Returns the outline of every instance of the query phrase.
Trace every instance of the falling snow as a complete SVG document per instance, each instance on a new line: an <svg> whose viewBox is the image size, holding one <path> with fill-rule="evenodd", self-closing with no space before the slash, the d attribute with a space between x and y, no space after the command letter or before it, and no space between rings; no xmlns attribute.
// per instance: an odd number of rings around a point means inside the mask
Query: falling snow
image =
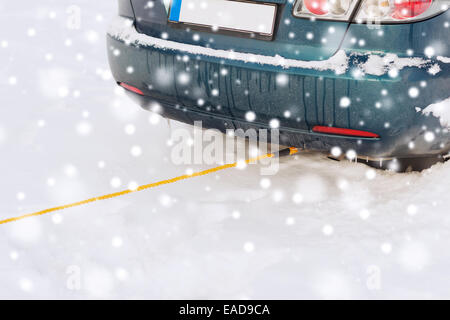
<svg viewBox="0 0 450 320"><path fill-rule="evenodd" d="M421 173L399 174L371 169L355 162L356 151L333 147L329 154L343 161L332 161L325 155L301 152L299 156L281 159L279 174L261 178L257 166L240 162L238 168L177 183L2 226L0 233L0 298L94 298L207 299L340 298L450 298L448 271L450 232L448 185L450 178L450 163L439 164ZM0 27L9 31L0 35L0 97L1 101L0 144L2 166L1 219L113 192L136 189L140 185L198 171L210 166L177 166L170 161L172 130L191 128L141 109L115 84L107 62L104 34L117 9L107 1L59 1L43 0L26 5L12 2L7 5L14 18L0 19ZM398 78L406 67L422 68L437 77L441 71L427 61L435 58L441 65L450 61L435 48L420 51L425 57L416 59L411 49L408 59L390 55L371 54L360 68L360 74ZM197 52L199 46L188 46L185 51L281 66L347 72L349 58L342 50L328 60L311 62L208 49ZM160 69L151 80L163 86L176 82L181 88L193 81L188 73L173 74L173 70ZM448 98L417 111L439 119L444 128L450 125L450 107ZM133 33L128 40L164 47L175 46L166 32L159 40ZM267 119L272 129L296 118L295 108L285 105L284 119ZM322 40L320 33L295 31L288 37L310 43ZM414 84L404 95L417 102L430 85ZM369 107L383 109L392 92L379 88L375 93L380 99ZM83 14L79 26L68 24L67 15L78 7ZM381 289L368 286L369 270L378 270ZM439 133L424 127L423 143L433 143ZM281 72L276 79L276 86L289 87L289 76ZM340 107L352 110L352 100L348 97L337 97ZM264 121L250 110L244 114L247 121ZM368 48L369 40L355 39L355 45ZM197 45L205 39L199 34L191 34ZM136 66L125 66L130 75L139 71ZM119 37L128 29L122 26L113 33ZM217 75L231 76L225 66ZM219 88L212 88L211 95L220 97ZM406 144L412 150L423 140ZM123 57L124 52L114 51L113 56ZM206 107L207 100L193 100ZM162 107L156 104L150 107L157 112ZM330 37L338 30L325 30ZM180 61L187 62L189 58L181 56ZM287 28L292 22L282 21Z"/></svg>

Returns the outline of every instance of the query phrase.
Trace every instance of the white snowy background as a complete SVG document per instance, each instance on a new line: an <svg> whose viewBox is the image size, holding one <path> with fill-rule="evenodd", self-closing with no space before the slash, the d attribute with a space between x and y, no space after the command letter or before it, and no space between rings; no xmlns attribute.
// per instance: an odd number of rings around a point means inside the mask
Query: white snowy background
<svg viewBox="0 0 450 320"><path fill-rule="evenodd" d="M437 165L422 173L398 174L373 170L361 164L331 161L319 155L308 154L283 160L279 174L264 181L255 165L243 171L235 169L49 215L0 226L0 298L56 298L63 299L96 298L208 299L351 298L450 298L450 199L449 195L450 163ZM188 167L172 165L168 143L171 130L165 120L142 110L125 96L112 79L106 58L105 33L109 22L116 14L116 1L67 0L13 1L0 0L0 219L7 218L124 189L131 183L145 184L184 174ZM81 26L75 30L68 27L68 18L76 7L81 8Z"/></svg>

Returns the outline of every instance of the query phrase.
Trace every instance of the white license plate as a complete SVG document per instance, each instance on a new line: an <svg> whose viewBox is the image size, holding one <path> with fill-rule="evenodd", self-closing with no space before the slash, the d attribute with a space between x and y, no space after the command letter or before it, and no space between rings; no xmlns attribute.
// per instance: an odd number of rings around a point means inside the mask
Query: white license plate
<svg viewBox="0 0 450 320"><path fill-rule="evenodd" d="M172 0L169 15L169 22L185 24L208 28L214 31L218 31L222 30L248 33L251 34L256 34L272 38L274 30L277 8L276 4L259 3L237 0Z"/></svg>

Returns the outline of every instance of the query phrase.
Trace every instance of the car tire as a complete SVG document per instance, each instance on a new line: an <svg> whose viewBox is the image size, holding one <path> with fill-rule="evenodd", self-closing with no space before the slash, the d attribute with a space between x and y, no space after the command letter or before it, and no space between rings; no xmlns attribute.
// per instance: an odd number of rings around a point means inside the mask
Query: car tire
<svg viewBox="0 0 450 320"><path fill-rule="evenodd" d="M399 158L388 160L380 161L376 161L370 160L366 161L361 159L358 162L364 163L371 167L378 169L384 170L388 170L398 172L420 172L429 168L438 163L442 163L448 160L441 155L436 155L436 156L413 158Z"/></svg>

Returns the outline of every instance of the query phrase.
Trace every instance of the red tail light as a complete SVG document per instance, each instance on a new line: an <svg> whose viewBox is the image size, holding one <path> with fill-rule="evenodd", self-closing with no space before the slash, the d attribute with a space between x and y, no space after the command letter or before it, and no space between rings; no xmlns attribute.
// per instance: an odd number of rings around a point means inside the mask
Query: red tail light
<svg viewBox="0 0 450 320"><path fill-rule="evenodd" d="M128 90L135 93L143 96L144 94L141 90L135 87L125 83L121 82L120 84L119 82L119 85Z"/></svg>
<svg viewBox="0 0 450 320"><path fill-rule="evenodd" d="M392 15L394 19L402 20L404 19L413 18L420 15L430 8L431 4L432 4L432 0L394 0L394 11Z"/></svg>
<svg viewBox="0 0 450 320"><path fill-rule="evenodd" d="M358 3L358 0L297 0L294 5L294 9L293 14L298 17L318 19L326 19L344 21L348 21L353 11Z"/></svg>
<svg viewBox="0 0 450 320"><path fill-rule="evenodd" d="M379 138L381 137L377 134L365 131L342 128L338 128L325 126L316 126L313 128L313 132L320 133L335 135L348 136L366 138Z"/></svg>
<svg viewBox="0 0 450 320"><path fill-rule="evenodd" d="M299 17L313 19L322 19L338 21L348 21L352 20L358 23L401 23L417 21L432 17L449 9L450 0L295 0L293 15Z"/></svg>
<svg viewBox="0 0 450 320"><path fill-rule="evenodd" d="M315 15L324 15L328 13L328 0L305 0L304 3L305 7L312 13Z"/></svg>

